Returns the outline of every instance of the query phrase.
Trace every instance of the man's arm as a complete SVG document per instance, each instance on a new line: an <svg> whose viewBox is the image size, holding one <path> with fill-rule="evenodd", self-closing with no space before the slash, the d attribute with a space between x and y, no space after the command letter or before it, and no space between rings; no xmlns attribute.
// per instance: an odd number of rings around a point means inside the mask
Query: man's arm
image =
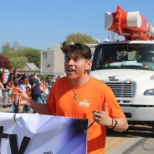
<svg viewBox="0 0 154 154"><path fill-rule="evenodd" d="M36 112L40 114L46 114L51 115L50 110L49 112L49 108L47 104L42 104L38 103L34 100L33 100L30 98L28 96L22 89L18 88L17 88L20 92L21 93L17 96L19 100L19 105L23 105L21 106L25 105L28 106L34 110Z"/></svg>
<svg viewBox="0 0 154 154"><path fill-rule="evenodd" d="M128 128L128 124L127 119L123 117L117 118L113 118L109 116L107 106L106 108L106 103L104 106L104 111L99 111L97 110L93 111L93 117L94 121L103 126L107 126L109 128L114 130L118 132L122 132L127 130Z"/></svg>
<svg viewBox="0 0 154 154"><path fill-rule="evenodd" d="M34 110L36 112L40 114L44 114L51 115L51 113L50 113L48 105L46 104L37 103L37 102L31 99L30 98L27 102L27 106L28 106Z"/></svg>
<svg viewBox="0 0 154 154"><path fill-rule="evenodd" d="M35 88L36 84L34 83L33 83L30 89L31 90Z"/></svg>
<svg viewBox="0 0 154 154"><path fill-rule="evenodd" d="M128 129L128 125L127 120L126 118L113 118L109 117L110 120L108 121L110 121L108 125L107 123L107 127L114 130L118 132L122 132L127 130Z"/></svg>

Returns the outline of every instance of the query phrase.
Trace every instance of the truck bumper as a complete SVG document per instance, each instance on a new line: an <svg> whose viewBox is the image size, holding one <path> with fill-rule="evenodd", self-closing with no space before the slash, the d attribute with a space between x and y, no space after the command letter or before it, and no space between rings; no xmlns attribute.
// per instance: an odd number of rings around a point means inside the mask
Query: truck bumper
<svg viewBox="0 0 154 154"><path fill-rule="evenodd" d="M130 121L154 121L154 107L122 107L123 110L129 122Z"/></svg>

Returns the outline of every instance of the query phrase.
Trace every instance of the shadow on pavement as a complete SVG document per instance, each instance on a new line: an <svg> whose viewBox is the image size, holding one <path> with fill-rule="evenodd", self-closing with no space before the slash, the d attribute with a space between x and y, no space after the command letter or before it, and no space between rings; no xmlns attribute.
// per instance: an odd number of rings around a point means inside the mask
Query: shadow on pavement
<svg viewBox="0 0 154 154"><path fill-rule="evenodd" d="M131 138L132 137L141 137L150 138L154 138L154 133L152 127L147 125L132 125L134 126L129 126L129 129L127 131L123 132L116 132L112 130L108 129L107 130L107 136L113 136L117 137L115 136L120 137L126 137L126 136Z"/></svg>

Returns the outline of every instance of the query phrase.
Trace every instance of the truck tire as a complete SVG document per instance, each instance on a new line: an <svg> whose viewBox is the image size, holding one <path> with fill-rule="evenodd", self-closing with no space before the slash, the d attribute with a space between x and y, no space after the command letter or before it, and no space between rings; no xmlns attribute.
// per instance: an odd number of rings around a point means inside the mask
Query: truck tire
<svg viewBox="0 0 154 154"><path fill-rule="evenodd" d="M152 130L154 134L154 121L152 121Z"/></svg>

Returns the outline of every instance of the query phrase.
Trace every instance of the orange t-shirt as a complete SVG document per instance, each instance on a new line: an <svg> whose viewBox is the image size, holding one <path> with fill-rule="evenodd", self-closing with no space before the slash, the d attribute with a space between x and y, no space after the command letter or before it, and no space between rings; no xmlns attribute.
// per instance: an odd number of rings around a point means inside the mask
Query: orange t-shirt
<svg viewBox="0 0 154 154"><path fill-rule="evenodd" d="M107 85L96 79L92 77L88 80L88 82L81 86L75 87L73 87L76 94L77 94L78 97L75 101L74 97L74 93L69 79L65 77L58 79L53 86L50 93L47 104L49 107L51 114L59 116L63 116L75 118L79 118L88 119L90 125L93 121L92 116L92 111L95 110L104 110L103 107L104 103L107 103L107 106L110 117L114 118L125 117L125 116L121 108L117 102L115 97L112 91ZM100 126L99 124L95 123L88 129L88 154L103 154L105 151L106 127L104 126Z"/></svg>
<svg viewBox="0 0 154 154"><path fill-rule="evenodd" d="M19 93L20 92L15 86L12 90L12 94L11 101L16 103L18 102L15 102L16 93Z"/></svg>
<svg viewBox="0 0 154 154"><path fill-rule="evenodd" d="M40 92L44 92L45 89L45 85L42 83L40 83Z"/></svg>

